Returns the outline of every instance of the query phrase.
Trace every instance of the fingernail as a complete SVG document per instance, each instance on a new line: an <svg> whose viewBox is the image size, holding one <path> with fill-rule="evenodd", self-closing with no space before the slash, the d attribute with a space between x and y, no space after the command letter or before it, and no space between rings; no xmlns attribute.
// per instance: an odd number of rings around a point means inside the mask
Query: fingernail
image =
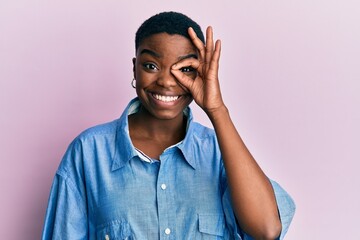
<svg viewBox="0 0 360 240"><path fill-rule="evenodd" d="M175 69L177 65L178 64L174 64L172 67L172 69Z"/></svg>

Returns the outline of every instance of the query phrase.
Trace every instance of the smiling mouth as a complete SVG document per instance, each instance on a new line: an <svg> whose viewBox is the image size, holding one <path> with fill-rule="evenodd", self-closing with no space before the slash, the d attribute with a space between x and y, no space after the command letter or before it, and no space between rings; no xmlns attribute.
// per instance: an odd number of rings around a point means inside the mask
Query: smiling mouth
<svg viewBox="0 0 360 240"><path fill-rule="evenodd" d="M153 92L152 96L156 99L163 102L173 102L179 99L181 97L179 96L167 96L158 94L154 94Z"/></svg>

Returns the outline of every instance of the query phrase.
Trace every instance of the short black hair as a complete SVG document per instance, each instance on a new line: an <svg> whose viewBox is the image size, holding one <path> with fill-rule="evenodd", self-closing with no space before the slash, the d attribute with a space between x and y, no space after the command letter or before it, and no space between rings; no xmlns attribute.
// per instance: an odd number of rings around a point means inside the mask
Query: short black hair
<svg viewBox="0 0 360 240"><path fill-rule="evenodd" d="M136 33L135 42L135 50L137 50L139 46L145 38L155 34L162 33L166 33L171 35L178 34L190 39L188 32L188 28L192 27L199 38L205 44L204 35L200 26L194 21L185 15L181 13L171 11L169 12L165 12L159 13L151 17L144 22L142 24L138 29Z"/></svg>

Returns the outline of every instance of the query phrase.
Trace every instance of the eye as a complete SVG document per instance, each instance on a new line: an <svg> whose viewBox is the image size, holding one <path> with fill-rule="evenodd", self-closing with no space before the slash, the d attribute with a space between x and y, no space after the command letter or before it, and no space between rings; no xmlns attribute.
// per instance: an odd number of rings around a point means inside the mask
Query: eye
<svg viewBox="0 0 360 240"><path fill-rule="evenodd" d="M144 63L143 66L145 69L152 70L153 71L158 70L157 66L155 64L149 63Z"/></svg>
<svg viewBox="0 0 360 240"><path fill-rule="evenodd" d="M184 67L179 70L186 73L194 72L195 70L195 69L189 66L190 67Z"/></svg>

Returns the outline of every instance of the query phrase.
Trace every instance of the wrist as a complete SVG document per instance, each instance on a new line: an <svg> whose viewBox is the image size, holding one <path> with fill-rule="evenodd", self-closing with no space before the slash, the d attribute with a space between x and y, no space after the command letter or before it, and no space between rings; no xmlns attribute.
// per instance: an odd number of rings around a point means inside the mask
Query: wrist
<svg viewBox="0 0 360 240"><path fill-rule="evenodd" d="M229 114L229 112L226 106L225 105L221 105L221 106L216 108L205 111L210 120L213 124L215 124L223 119L228 118Z"/></svg>

